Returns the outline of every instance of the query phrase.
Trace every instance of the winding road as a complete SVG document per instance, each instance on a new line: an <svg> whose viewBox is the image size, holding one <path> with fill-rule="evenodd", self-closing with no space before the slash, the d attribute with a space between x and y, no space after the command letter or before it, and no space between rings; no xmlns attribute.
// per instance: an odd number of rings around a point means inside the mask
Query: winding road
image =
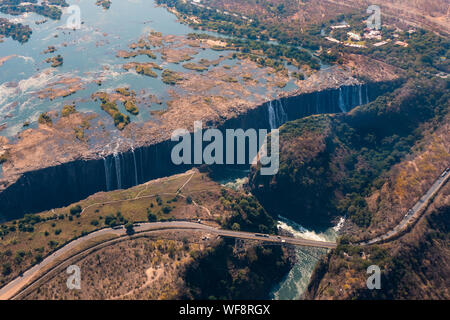
<svg viewBox="0 0 450 320"><path fill-rule="evenodd" d="M413 222L418 218L419 218L422 212L428 205L430 201L443 186L447 181L450 177L450 168L447 168L435 181L425 194L420 199L406 214L399 224L385 234L381 236L377 237L365 242L361 242L360 245L369 245L384 242L398 235L402 232Z"/></svg>

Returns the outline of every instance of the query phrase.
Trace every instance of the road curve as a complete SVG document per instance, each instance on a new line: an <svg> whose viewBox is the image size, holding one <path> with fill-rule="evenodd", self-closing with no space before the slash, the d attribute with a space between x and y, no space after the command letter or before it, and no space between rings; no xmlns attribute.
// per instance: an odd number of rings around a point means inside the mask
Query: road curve
<svg viewBox="0 0 450 320"><path fill-rule="evenodd" d="M435 181L425 194L420 199L406 214L400 223L391 230L385 234L381 236L372 239L368 241L360 242L359 245L369 245L374 244L388 240L406 229L409 224L419 218L422 211L424 209L428 206L429 201L434 197L436 193L440 190L450 177L450 169L446 169Z"/></svg>
<svg viewBox="0 0 450 320"><path fill-rule="evenodd" d="M119 229L107 228L99 230L74 240L68 243L50 255L46 257L43 261L24 272L23 275L16 278L0 289L0 300L6 300L14 297L29 285L44 276L47 272L51 272L52 269L46 271L46 273L39 275L40 271L47 267L54 267L64 263L64 261L71 259L74 255L78 255L93 248L91 247L82 250L73 255L63 257L72 250L89 241L104 235L115 235L121 238L104 240L96 245L104 244L109 242L113 243L122 240L130 239L126 235L126 231L123 227ZM183 231L190 230L194 231L197 230L206 232L220 236L239 239L255 240L280 244L289 244L297 246L303 246L325 248L335 248L337 243L310 240L304 239L252 233L247 232L217 229L213 227L198 223L183 221L174 221L170 222L139 223L134 226L135 234L161 230L179 230Z"/></svg>

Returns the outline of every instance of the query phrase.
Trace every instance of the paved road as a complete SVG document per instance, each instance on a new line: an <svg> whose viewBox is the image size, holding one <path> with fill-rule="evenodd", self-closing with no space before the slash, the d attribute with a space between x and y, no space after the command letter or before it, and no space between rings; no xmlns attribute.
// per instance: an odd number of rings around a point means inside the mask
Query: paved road
<svg viewBox="0 0 450 320"><path fill-rule="evenodd" d="M420 216L422 209L425 209L428 204L430 200L440 189L446 182L450 177L450 170L445 170L439 177L422 197L406 214L402 220L395 228L383 235L372 239L368 241L359 243L362 245L368 245L373 244L384 241L395 236L404 230L409 224Z"/></svg>
<svg viewBox="0 0 450 320"><path fill-rule="evenodd" d="M136 234L144 233L153 231L164 230L196 231L197 230L220 236L241 239L257 240L281 244L290 244L298 246L303 246L325 248L335 248L337 244L330 242L325 242L295 238L258 234L246 232L217 229L213 227L197 223L178 221L172 222L139 223L134 229ZM12 281L0 289L0 300L10 299L19 293L26 286L45 275L39 274L41 270L47 267L49 268L61 264L72 256L69 255L70 251L82 245L88 244L96 238L112 234L118 236L123 240L127 239L125 228L117 229L107 228L88 234L69 243L46 258L40 263L34 266ZM102 242L101 244L114 243L119 239L110 239ZM78 253L78 254L89 250L93 248L87 248Z"/></svg>

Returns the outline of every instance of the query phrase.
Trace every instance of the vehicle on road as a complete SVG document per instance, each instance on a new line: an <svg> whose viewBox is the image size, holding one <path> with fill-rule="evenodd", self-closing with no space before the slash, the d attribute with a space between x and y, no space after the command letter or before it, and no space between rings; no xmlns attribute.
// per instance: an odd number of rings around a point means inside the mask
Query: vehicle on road
<svg viewBox="0 0 450 320"><path fill-rule="evenodd" d="M265 234L260 234L256 233L255 236L260 237L270 238L269 237L269 236Z"/></svg>

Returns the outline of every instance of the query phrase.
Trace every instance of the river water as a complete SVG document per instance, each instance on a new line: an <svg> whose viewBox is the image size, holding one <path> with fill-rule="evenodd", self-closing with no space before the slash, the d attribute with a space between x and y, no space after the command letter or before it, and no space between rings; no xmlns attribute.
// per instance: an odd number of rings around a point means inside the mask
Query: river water
<svg viewBox="0 0 450 320"><path fill-rule="evenodd" d="M156 52L157 59L151 59L144 55L129 59L125 59L115 56L120 49L130 51L128 46L153 30L166 35L184 36L197 31L178 22L175 15L164 8L155 6L154 0L123 0L113 1L110 9L106 10L96 5L94 0L68 0L69 5L79 5L81 16L81 29L74 30L67 27L67 22L72 14L65 7L61 20L50 20L41 24L35 24L48 18L32 13L27 13L17 16L0 13L0 18L6 18L12 22L29 25L33 32L28 42L22 44L9 38L4 38L0 45L0 57L11 57L0 66L0 124L7 124L6 128L0 131L0 135L11 137L23 129L24 122L30 122L31 127L36 126L36 121L41 113L61 109L63 105L75 103L79 111L93 111L100 114L108 129L115 132L113 122L99 107L99 103L91 100L91 95L99 90L109 92L118 87L129 87L137 93L144 91L146 96L155 95L163 104L154 104L150 107L141 108L138 115L128 114L122 105L118 104L120 111L130 116L132 122L141 123L151 119L151 111L165 109L172 89L180 93L185 92L180 88L164 84L161 80L161 70L155 70L159 78L138 75L134 70L126 71L121 67L128 62L152 62L174 71L189 73L197 72L183 68L181 63L170 63L164 60L160 52ZM79 79L82 89L67 97L58 97L53 100L38 98L38 92L48 87L59 88L66 86L60 82L68 79ZM231 51L217 51L206 49L194 54L191 62L197 62L201 59L215 60L222 56L227 56ZM63 65L54 69L44 60L59 54L64 58ZM219 63L219 67L224 65L233 66L239 60L229 58ZM42 53L50 46L55 46L57 51L53 53ZM254 92L265 92L264 86L253 88ZM295 89L290 81L283 91ZM97 79L102 81L101 88L96 84ZM213 35L218 34L201 31Z"/></svg>
<svg viewBox="0 0 450 320"><path fill-rule="evenodd" d="M328 249L318 248L309 248L305 247L296 249L296 255L297 261L282 282L275 286L271 293L271 298L275 300L297 300L302 298L302 295L305 291L309 282L315 267L321 256L325 255L328 251ZM294 237L322 241L336 241L339 230L343 222L342 218L336 226L322 231L309 230L290 220L280 216L278 223L279 228L283 229L294 235Z"/></svg>
<svg viewBox="0 0 450 320"><path fill-rule="evenodd" d="M312 274L317 263L321 257L328 253L328 249L320 248L297 247L295 252L297 260L289 272L281 282L274 286L270 294L270 298L276 300L295 300L302 299L302 295L305 291L310 281ZM321 241L328 241L335 242L345 219L341 218L335 226L324 230L317 230L307 229L295 222L279 215L278 220L278 227L290 233L297 238ZM248 183L249 170L227 170L222 176L215 179L215 181L227 187L237 190L242 190L245 184Z"/></svg>

